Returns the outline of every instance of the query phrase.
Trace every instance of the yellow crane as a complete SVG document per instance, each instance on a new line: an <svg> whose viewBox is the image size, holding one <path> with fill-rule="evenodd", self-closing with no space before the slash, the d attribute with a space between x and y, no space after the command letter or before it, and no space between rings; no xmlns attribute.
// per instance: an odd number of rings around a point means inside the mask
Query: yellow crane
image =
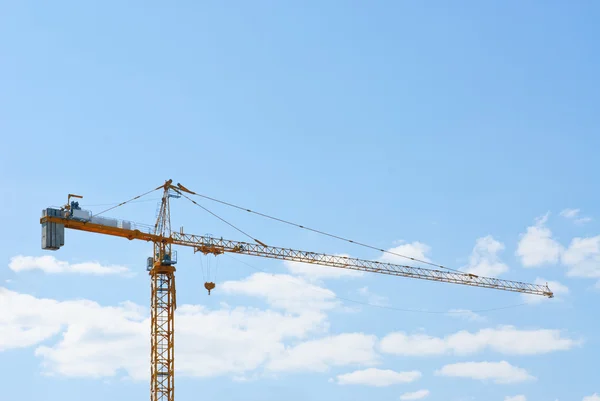
<svg viewBox="0 0 600 401"><path fill-rule="evenodd" d="M446 270L416 267L270 246L254 238L254 243L237 241L172 231L170 220L170 197L184 197L201 207L189 195L199 195L180 184L175 185L169 180L153 190L121 203L117 207L140 198L152 192L162 190L162 195L159 212L154 227L142 230L135 223L102 217L80 208L78 203L70 198L83 198L79 195L69 194L67 204L59 208L47 208L43 210L40 222L42 226L42 249L57 250L64 245L64 228L152 242L154 251L153 256L147 259L147 269L151 278L151 401L174 401L174 312L176 308L175 274L176 254L172 250L173 245L193 247L194 252L217 255L228 253L233 253L321 265L332 267L472 286L543 296L553 298L553 292L546 286L479 276L450 269ZM216 285L208 281L204 286L210 292Z"/></svg>

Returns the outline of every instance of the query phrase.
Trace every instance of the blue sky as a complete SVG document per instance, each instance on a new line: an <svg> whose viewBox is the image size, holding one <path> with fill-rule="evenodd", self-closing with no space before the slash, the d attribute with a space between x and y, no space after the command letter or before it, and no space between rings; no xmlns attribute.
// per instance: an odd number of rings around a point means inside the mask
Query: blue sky
<svg viewBox="0 0 600 401"><path fill-rule="evenodd" d="M209 261L185 249L179 249L176 399L251 400L409 399L444 400L599 400L597 307L600 294L600 193L594 185L600 168L597 106L599 99L598 3L590 2L391 2L216 2L165 4L158 2L57 2L4 2L0 16L0 98L2 229L0 251L0 356L5 400L148 399L149 280L144 268L150 245L85 233L67 232L66 246L56 253L40 250L40 210L65 203L68 192L85 195L81 203L95 212L157 186L170 177L196 191L323 230L456 268L529 282L551 282L557 299L540 302L510 293L373 275L360 276L241 256L220 258L215 292L209 297L203 287L203 268ZM206 206L268 244L380 260L383 254L268 221L204 201ZM173 226L192 233L247 239L182 198L173 202ZM155 193L148 200L111 211L111 216L152 224L157 206ZM488 312L447 314L453 310L474 311L505 308Z"/></svg>

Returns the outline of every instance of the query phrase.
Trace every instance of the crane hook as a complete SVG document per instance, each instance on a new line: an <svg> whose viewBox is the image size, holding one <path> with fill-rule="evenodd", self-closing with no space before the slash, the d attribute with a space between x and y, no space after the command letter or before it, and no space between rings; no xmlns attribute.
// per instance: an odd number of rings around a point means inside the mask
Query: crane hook
<svg viewBox="0 0 600 401"><path fill-rule="evenodd" d="M208 291L209 296L211 292L211 290L215 288L215 283L211 282L205 282L204 286Z"/></svg>

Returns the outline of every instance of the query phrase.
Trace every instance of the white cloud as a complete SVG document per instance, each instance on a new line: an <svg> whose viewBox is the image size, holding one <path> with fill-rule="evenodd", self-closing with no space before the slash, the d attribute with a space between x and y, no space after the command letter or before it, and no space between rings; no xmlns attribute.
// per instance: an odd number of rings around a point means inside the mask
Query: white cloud
<svg viewBox="0 0 600 401"><path fill-rule="evenodd" d="M498 253L504 250L504 245L500 242L496 240L491 236L486 236L476 240L476 243L469 258L469 264L463 268L464 272L482 276L489 276L496 277L508 271L508 266L501 262Z"/></svg>
<svg viewBox="0 0 600 401"><path fill-rule="evenodd" d="M398 372L391 370L387 370L372 368L355 371L350 373L338 375L336 378L338 384L343 385L364 385L378 387L385 387L397 384L410 383L420 379L422 375L419 371Z"/></svg>
<svg viewBox="0 0 600 401"><path fill-rule="evenodd" d="M388 249L388 251L397 254L385 253L378 260L382 262L405 265L409 263L414 266L419 264L419 262L413 262L412 264L410 258L427 262L431 261L426 255L431 249L429 245L416 241L415 242L402 244L396 247ZM398 256L396 255L402 255L405 257Z"/></svg>
<svg viewBox="0 0 600 401"><path fill-rule="evenodd" d="M597 236L586 238L573 238L568 248L562 256L562 263L568 267L568 276L579 277L596 278L600 277L600 235Z"/></svg>
<svg viewBox="0 0 600 401"><path fill-rule="evenodd" d="M470 378L475 380L486 381L490 380L499 384L508 384L534 380L535 378L524 369L512 365L505 361L498 362L465 362L446 365L436 372L437 375L451 377Z"/></svg>
<svg viewBox="0 0 600 401"><path fill-rule="evenodd" d="M327 329L326 314L311 312L294 315L287 313L277 313L271 310L263 310L241 307L230 309L210 310L197 306L188 305L180 311L180 315L176 316L176 347L177 361L176 368L180 369L183 375L203 377L234 373L238 375L254 371L285 350L285 340L304 339L310 334L321 333Z"/></svg>
<svg viewBox="0 0 600 401"><path fill-rule="evenodd" d="M311 313L306 315L293 316L247 308L212 310L197 306L183 305L178 308L176 315L177 326L176 335L176 369L179 376L207 377L228 374L240 374L257 369L273 355L283 350L283 339L304 337L309 332L319 331L324 322L324 316ZM147 380L149 365L149 337L150 327L148 319L141 320L139 315L136 319L125 316L123 308L110 309L96 305L93 309L79 305L79 310L65 321L62 340L55 344L36 348L35 354L40 357L46 370L59 375L95 377L113 376L120 370L124 370L128 376L136 380ZM86 314L93 321L86 321L79 314ZM58 304L57 309L61 309L62 305Z"/></svg>
<svg viewBox="0 0 600 401"><path fill-rule="evenodd" d="M448 346L443 338L437 338L422 334L408 335L402 332L396 332L387 335L381 340L380 345L381 350L386 353L398 355L423 356L434 355L440 355L448 352Z"/></svg>
<svg viewBox="0 0 600 401"><path fill-rule="evenodd" d="M477 321L481 322L486 320L486 318L470 310L460 309L454 309L450 310L446 313L448 316L461 318L469 321L473 321L473 322Z"/></svg>
<svg viewBox="0 0 600 401"><path fill-rule="evenodd" d="M555 264L559 262L562 253L564 249L562 245L552 238L552 233L550 229L545 226L549 215L547 214L537 219L535 225L528 227L526 233L521 234L517 249L516 254L520 259L523 266L528 268L541 266L545 264Z"/></svg>
<svg viewBox="0 0 600 401"><path fill-rule="evenodd" d="M326 310L334 308L338 303L333 292L327 289L308 282L304 278L281 274L277 275L265 273L256 273L243 280L237 281L228 281L223 283L219 288L226 293L243 295L264 298L273 308L284 309L291 312L301 312L309 310Z"/></svg>
<svg viewBox="0 0 600 401"><path fill-rule="evenodd" d="M18 294L5 288L0 287L0 351L13 348L27 347L38 343L56 334L60 331L61 327L60 323L55 321L51 315L46 315L44 317L38 309L51 311L53 305L57 302L50 300L38 300L34 297L25 295L17 296ZM33 307L34 302L36 307Z"/></svg>
<svg viewBox="0 0 600 401"><path fill-rule="evenodd" d="M572 220L577 224L584 224L589 222L592 221L592 218L587 216L582 217L578 217L580 213L580 209L570 209L569 208L562 210L560 213L561 216Z"/></svg>
<svg viewBox="0 0 600 401"><path fill-rule="evenodd" d="M417 390L419 391L405 393L400 396L400 400L403 401L417 400L422 399L426 397L430 394L430 390Z"/></svg>
<svg viewBox="0 0 600 401"><path fill-rule="evenodd" d="M143 309L131 303L126 302L116 307L101 307L97 303L85 300L59 302L55 300L39 298L0 288L0 351L12 348L20 348L38 345L43 341L48 340L62 333L62 338L56 346L41 346L36 349L36 355L41 357L48 372L76 376L87 376L96 377L113 375L119 367L134 377L140 377L149 365L144 359L149 353L144 346L149 343L144 335L149 333L148 324L143 325L144 317ZM67 352L61 354L62 349Z"/></svg>
<svg viewBox="0 0 600 401"><path fill-rule="evenodd" d="M273 356L266 369L273 371L311 371L324 372L331 366L359 365L364 366L375 365L379 359L375 349L377 338L372 335L367 335L360 333L345 333L337 335L304 342L293 347L287 348Z"/></svg>
<svg viewBox="0 0 600 401"><path fill-rule="evenodd" d="M49 274L56 274L73 273L99 275L123 275L129 273L129 269L126 266L112 265L105 266L97 262L90 262L76 263L72 264L68 262L58 260L53 256L48 255L39 257L25 256L20 255L11 258L9 265L10 269L16 272L39 270Z"/></svg>
<svg viewBox="0 0 600 401"><path fill-rule="evenodd" d="M366 286L359 289L358 292L360 295L366 298L368 303L372 305L379 306L388 306L389 304L386 297L375 294L369 291L368 286L367 288Z"/></svg>
<svg viewBox="0 0 600 401"><path fill-rule="evenodd" d="M582 401L600 401L600 395L597 393L592 394L594 395L584 397Z"/></svg>
<svg viewBox="0 0 600 401"><path fill-rule="evenodd" d="M519 330L511 326L502 326L495 329L483 329L473 333L466 331L460 331L445 337L434 337L423 334L417 334L409 335L403 332L397 332L386 335L380 342L380 347L383 352L396 355L422 356L452 354L463 355L473 354L488 349L502 354L523 355L543 354L551 352L568 350L578 345L581 342L568 338L561 337L561 331L544 329L534 330Z"/></svg>
<svg viewBox="0 0 600 401"><path fill-rule="evenodd" d="M505 397L504 401L526 401L526 397L523 395L517 395L515 396L509 396Z"/></svg>
<svg viewBox="0 0 600 401"><path fill-rule="evenodd" d="M520 257L524 267L537 267L547 264L555 264L560 261L567 269L567 275L573 277L600 278L600 236L583 238L579 237L573 238L567 249L552 237L552 233L545 225L548 215L537 219L535 226L527 227L527 232L521 235L516 254ZM575 209L563 213L568 216L576 216Z"/></svg>
<svg viewBox="0 0 600 401"><path fill-rule="evenodd" d="M580 211L580 209L572 209L566 208L560 212L560 216L571 219L577 217Z"/></svg>
<svg viewBox="0 0 600 401"><path fill-rule="evenodd" d="M569 288L557 281L548 281L542 278L536 278L534 283L540 285L546 285L546 283L552 292L553 292L555 300L560 300L564 294L565 295L569 293ZM548 300L547 298L536 295L528 294L521 294L525 302L531 304L537 304Z"/></svg>
<svg viewBox="0 0 600 401"><path fill-rule="evenodd" d="M289 271L294 274L303 276L307 279L312 281L322 279L330 279L346 277L355 277L362 276L365 272L349 269L339 268L307 263L291 261L285 261L284 264ZM343 254L338 254L334 256L349 257L349 255Z"/></svg>
<svg viewBox="0 0 600 401"><path fill-rule="evenodd" d="M279 371L324 369L328 366L369 365L376 362L376 337L357 333L347 333L314 340L307 339L327 332L329 325L324 311L332 308L333 293L295 278L299 282L279 280L277 289L272 276L259 274L238 282L228 282L224 287L229 293L243 293L253 296L265 296L268 302L282 311L240 307L234 308L224 305L215 310L193 305L179 305L176 314L176 369L178 375L201 377L228 375L239 377L271 369ZM61 301L34 297L0 287L0 350L28 347L35 347L35 355L40 358L45 374L88 377L109 377L122 373L135 380L147 380L149 371L150 327L147 309L127 301L117 306L102 306L89 300ZM301 309L299 300L303 298L305 307ZM285 347L288 342L296 343L293 347Z"/></svg>

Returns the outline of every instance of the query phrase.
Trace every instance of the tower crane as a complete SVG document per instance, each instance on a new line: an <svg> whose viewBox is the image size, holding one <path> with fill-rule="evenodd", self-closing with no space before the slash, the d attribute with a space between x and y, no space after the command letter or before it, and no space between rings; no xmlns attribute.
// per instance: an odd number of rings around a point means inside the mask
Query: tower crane
<svg viewBox="0 0 600 401"><path fill-rule="evenodd" d="M271 246L252 237L253 242L245 242L185 233L171 230L170 213L170 199L184 197L201 207L190 196L199 195L180 184L175 185L170 179L153 190L121 203L117 207L133 201L152 192L162 190L160 209L154 226L144 229L135 223L103 217L83 209L71 198L83 198L79 195L69 194L66 204L59 208L45 208L40 221L42 228L42 249L58 250L65 244L64 228L125 238L131 240L141 240L153 243L153 256L148 258L146 266L151 282L151 401L174 401L174 313L176 308L175 267L177 260L176 252L172 250L173 245L191 247L196 252L217 255L231 253L314 264L331 267L457 284L536 295L552 298L554 293L547 286L480 276L450 269L446 270L410 266ZM216 285L208 281L204 286L210 292Z"/></svg>

